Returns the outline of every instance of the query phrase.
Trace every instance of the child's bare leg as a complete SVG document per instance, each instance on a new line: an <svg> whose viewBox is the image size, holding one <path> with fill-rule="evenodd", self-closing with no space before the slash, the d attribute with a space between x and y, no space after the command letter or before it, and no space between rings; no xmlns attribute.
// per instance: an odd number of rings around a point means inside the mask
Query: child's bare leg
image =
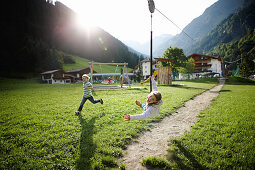
<svg viewBox="0 0 255 170"><path fill-rule="evenodd" d="M141 106L141 102L140 102L136 100L136 105Z"/></svg>

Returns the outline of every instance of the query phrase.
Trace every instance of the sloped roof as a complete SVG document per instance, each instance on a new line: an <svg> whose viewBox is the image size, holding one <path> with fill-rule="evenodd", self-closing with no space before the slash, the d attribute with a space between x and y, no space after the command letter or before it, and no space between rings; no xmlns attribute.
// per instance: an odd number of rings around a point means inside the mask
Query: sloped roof
<svg viewBox="0 0 255 170"><path fill-rule="evenodd" d="M64 72L69 73L76 73L81 71L85 71L89 73L90 73L90 69L88 66L87 68L83 68L68 70ZM93 72L93 73L97 73L94 69Z"/></svg>
<svg viewBox="0 0 255 170"><path fill-rule="evenodd" d="M194 53L195 54L192 54L186 57L188 57L189 58L195 56L200 56L203 57L201 56L211 58L218 59L219 56L210 56L202 54L198 54Z"/></svg>
<svg viewBox="0 0 255 170"><path fill-rule="evenodd" d="M47 71L40 74L49 74L54 73L62 70L49 70L51 71Z"/></svg>

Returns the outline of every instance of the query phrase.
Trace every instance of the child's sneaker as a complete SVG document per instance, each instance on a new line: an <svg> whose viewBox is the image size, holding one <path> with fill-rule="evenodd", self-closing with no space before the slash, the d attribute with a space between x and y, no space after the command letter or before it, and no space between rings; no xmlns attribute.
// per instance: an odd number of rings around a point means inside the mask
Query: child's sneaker
<svg viewBox="0 0 255 170"><path fill-rule="evenodd" d="M74 112L78 115L80 115L82 113L79 111Z"/></svg>
<svg viewBox="0 0 255 170"><path fill-rule="evenodd" d="M103 104L103 100L101 99L100 98L100 103Z"/></svg>

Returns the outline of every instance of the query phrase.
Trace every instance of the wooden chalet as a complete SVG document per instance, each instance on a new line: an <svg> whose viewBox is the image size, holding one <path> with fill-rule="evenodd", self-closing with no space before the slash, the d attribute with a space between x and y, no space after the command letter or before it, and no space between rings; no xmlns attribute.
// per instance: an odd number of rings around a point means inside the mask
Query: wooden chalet
<svg viewBox="0 0 255 170"><path fill-rule="evenodd" d="M90 68L88 67L89 68L74 69L66 71L65 70L65 75L73 76L75 80L73 81L82 81L82 75L85 74L89 74L90 72ZM93 70L93 73L97 73L97 72Z"/></svg>
<svg viewBox="0 0 255 170"><path fill-rule="evenodd" d="M41 72L42 80L48 83L49 84L62 84L71 83L72 79L70 76L66 76L64 75L64 71L62 70L49 70L51 71L47 71L42 73Z"/></svg>
<svg viewBox="0 0 255 170"><path fill-rule="evenodd" d="M195 62L195 66L194 71L195 74L212 74L212 75L216 74L221 75L222 73L222 60L220 56L211 56L200 54L193 54L187 57L189 58L193 58Z"/></svg>

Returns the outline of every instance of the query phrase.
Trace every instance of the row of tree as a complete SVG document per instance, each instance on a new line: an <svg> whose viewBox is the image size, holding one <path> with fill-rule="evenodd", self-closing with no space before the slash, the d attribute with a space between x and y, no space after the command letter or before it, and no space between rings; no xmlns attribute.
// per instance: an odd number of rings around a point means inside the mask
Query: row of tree
<svg viewBox="0 0 255 170"><path fill-rule="evenodd" d="M255 72L254 68L254 64L253 60L255 59L255 30L249 30L248 33L239 40L236 40L229 43L226 43L216 46L209 54L217 53L224 58L224 64L226 65L226 69L228 70L232 70L233 73L237 66L240 67L240 73L243 77L247 77L253 73Z"/></svg>

